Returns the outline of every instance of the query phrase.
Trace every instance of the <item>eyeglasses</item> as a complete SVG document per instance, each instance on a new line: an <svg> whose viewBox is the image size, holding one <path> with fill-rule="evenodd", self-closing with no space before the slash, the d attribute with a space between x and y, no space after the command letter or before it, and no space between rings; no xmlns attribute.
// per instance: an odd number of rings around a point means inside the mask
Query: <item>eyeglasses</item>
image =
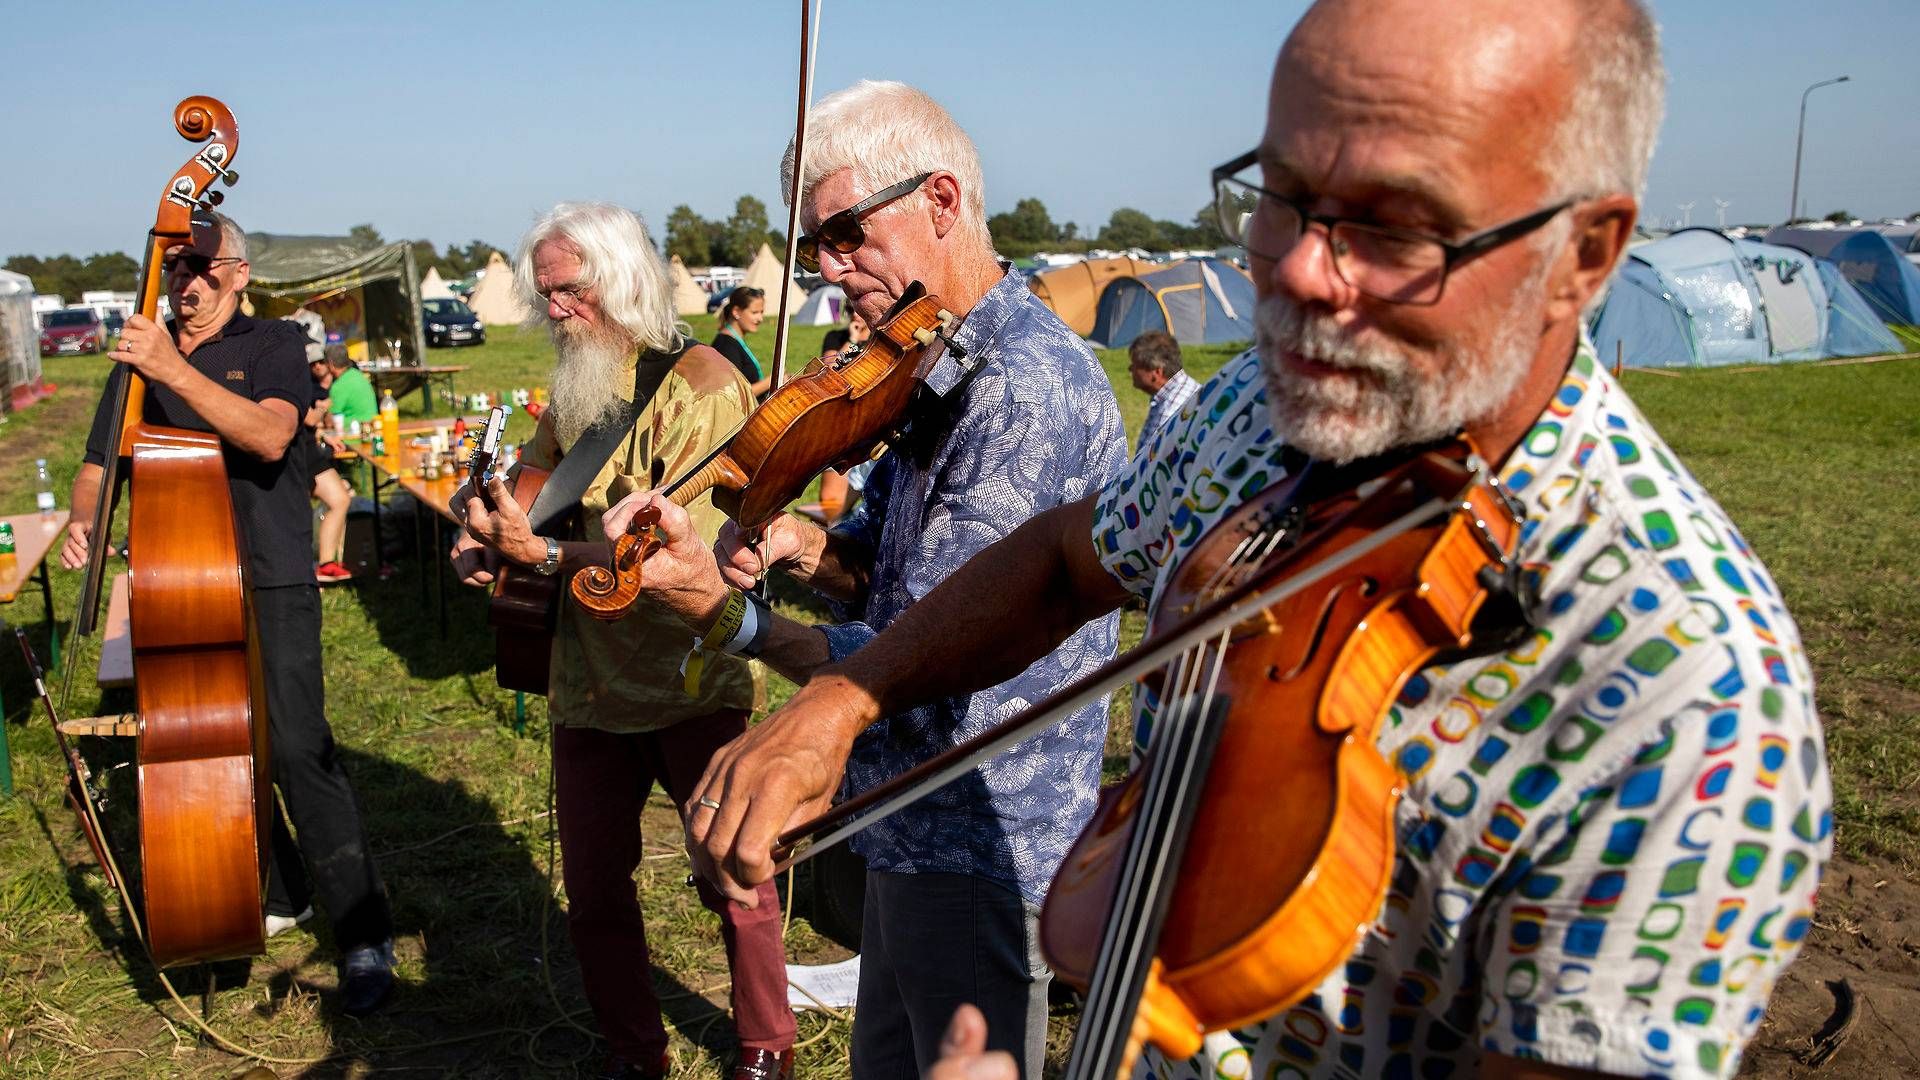
<svg viewBox="0 0 1920 1080"><path fill-rule="evenodd" d="M1311 223L1326 228L1335 270L1343 281L1365 295L1382 301L1413 305L1432 305L1440 300L1448 273L1457 265L1537 230L1579 200L1565 201L1451 243L1430 236L1309 212L1302 202L1285 197L1233 176L1257 163L1257 152L1251 151L1212 170L1216 217L1226 238L1265 260L1278 261L1291 251Z"/></svg>
<svg viewBox="0 0 1920 1080"><path fill-rule="evenodd" d="M545 292L536 291L536 295L549 304L559 306L564 314L571 315L580 306L584 299L584 292L592 286L586 283L575 282L554 288Z"/></svg>
<svg viewBox="0 0 1920 1080"><path fill-rule="evenodd" d="M860 249L865 239L861 218L874 212L883 206L918 189L934 173L927 172L892 185L825 219L812 234L804 234L799 237L796 248L796 263L811 274L820 271L819 248L824 244L843 256Z"/></svg>
<svg viewBox="0 0 1920 1080"><path fill-rule="evenodd" d="M214 265L246 261L238 257L211 257L195 254L170 254L162 258L161 268L164 274L171 275L181 268L196 276L207 276Z"/></svg>

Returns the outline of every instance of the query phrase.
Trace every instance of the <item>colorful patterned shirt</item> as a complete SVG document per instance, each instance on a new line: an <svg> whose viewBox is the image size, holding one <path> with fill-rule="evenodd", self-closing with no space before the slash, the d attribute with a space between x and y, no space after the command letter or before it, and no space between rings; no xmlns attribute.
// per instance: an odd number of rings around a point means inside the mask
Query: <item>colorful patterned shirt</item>
<svg viewBox="0 0 1920 1080"><path fill-rule="evenodd" d="M1169 1063L1149 1052L1154 1077L1213 1076L1222 1047L1259 1077L1472 1076L1483 1051L1626 1075L1732 1076L1777 977L1804 940L1831 839L1831 793L1807 660L1776 586L1734 525L1662 441L1583 341L1555 398L1505 464L1501 477L1527 508L1518 557L1539 588L1532 639L1501 655L1426 669L1411 680L1383 723L1376 745L1408 779L1396 817L1396 860L1384 908L1346 964L1295 1008L1209 1044L1216 1060ZM1094 543L1109 571L1144 597L1210 523L1284 473L1255 351L1232 361L1100 497Z"/></svg>
<svg viewBox="0 0 1920 1080"><path fill-rule="evenodd" d="M1046 509L1091 496L1124 467L1126 447L1114 392L1089 347L1028 291L1020 274L1010 272L974 306L953 336L977 371L960 394L957 417L923 457L896 449L881 460L866 484L861 505L833 531L855 548L871 552L871 583L854 621L822 627L836 662L858 649L977 553ZM992 760L939 792L865 830L853 841L874 871L969 873L999 880L1036 904L1095 805L1107 725L1104 697ZM861 792L995 725L1115 655L1117 615L1087 623L1025 672L991 689L891 716L862 733L846 765L843 795ZM951 355L943 355L928 372L927 383L939 393L952 391L963 372Z"/></svg>

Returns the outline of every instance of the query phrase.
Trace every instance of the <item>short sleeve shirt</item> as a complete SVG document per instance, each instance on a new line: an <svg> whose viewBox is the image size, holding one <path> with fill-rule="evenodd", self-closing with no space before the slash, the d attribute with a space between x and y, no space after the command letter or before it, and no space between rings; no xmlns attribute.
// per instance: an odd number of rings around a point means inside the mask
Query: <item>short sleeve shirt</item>
<svg viewBox="0 0 1920 1080"><path fill-rule="evenodd" d="M311 480L307 454L290 452L269 463L223 443L224 456L237 531L248 558L250 585L257 588L313 584ZM296 324L282 320L258 320L236 313L216 338L200 345L187 359L188 364L223 388L255 403L276 398L290 403L297 412L289 447L301 438L312 438L299 422L313 403L313 382L305 355L305 332ZM177 393L148 381L144 420L160 425L202 432L214 430ZM109 405L128 369L116 364L95 415L83 460L101 466L115 447Z"/></svg>
<svg viewBox="0 0 1920 1080"><path fill-rule="evenodd" d="M744 658L722 655L708 659L697 696L687 695L679 668L695 638L676 614L644 597L624 619L609 623L592 617L574 603L561 603L551 666L549 708L554 724L626 733L650 731L725 709L753 709L757 698L756 675ZM605 540L599 517L609 506L632 493L658 487L678 478L735 430L751 407L746 385L718 354L697 345L669 373L582 496L574 539ZM552 470L564 455L549 414L543 416L521 459L525 465ZM699 536L711 544L726 518L705 494L686 507ZM631 400L630 375L622 395Z"/></svg>
<svg viewBox="0 0 1920 1080"><path fill-rule="evenodd" d="M366 373L355 367L348 367L339 372L329 390L330 405L328 410L333 414L340 415L344 420L365 422L374 419L378 414L378 405L372 385Z"/></svg>
<svg viewBox="0 0 1920 1080"><path fill-rule="evenodd" d="M1526 507L1518 557L1538 590L1532 638L1503 654L1426 669L1411 679L1383 721L1375 745L1407 780L1397 811L1395 863L1385 903L1347 962L1300 1004L1209 1047L1247 1056L1257 1077L1472 1076L1484 1051L1625 1075L1730 1076L1762 1016L1770 989L1807 934L1816 890L1831 844L1831 792L1807 659L1776 585L1738 530L1581 342L1557 394L1501 470L1504 482ZM1146 598L1215 519L1285 474L1287 458L1269 420L1258 354L1251 350L1225 367L1100 496L1094 543L1109 572ZM1155 1077L1212 1077L1213 1062L1166 1063L1149 1051Z"/></svg>

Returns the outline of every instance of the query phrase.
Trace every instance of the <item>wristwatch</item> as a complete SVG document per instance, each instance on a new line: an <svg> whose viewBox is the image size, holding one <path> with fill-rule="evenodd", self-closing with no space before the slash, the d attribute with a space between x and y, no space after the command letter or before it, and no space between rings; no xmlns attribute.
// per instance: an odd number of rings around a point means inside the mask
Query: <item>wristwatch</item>
<svg viewBox="0 0 1920 1080"><path fill-rule="evenodd" d="M545 537L546 557L544 561L534 566L535 572L545 576L551 576L557 573L561 560L561 546L557 539L550 537Z"/></svg>

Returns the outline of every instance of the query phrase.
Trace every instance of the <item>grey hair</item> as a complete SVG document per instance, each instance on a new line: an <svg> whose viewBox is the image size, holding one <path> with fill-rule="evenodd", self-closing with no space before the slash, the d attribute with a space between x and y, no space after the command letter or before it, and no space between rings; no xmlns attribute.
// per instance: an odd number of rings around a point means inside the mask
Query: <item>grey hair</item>
<svg viewBox="0 0 1920 1080"><path fill-rule="evenodd" d="M521 239L514 261L516 286L531 310L526 324L532 329L546 324L547 301L536 290L533 256L538 245L550 240L561 240L574 249L582 264L580 284L598 290L597 308L607 321L625 331L642 350L670 352L681 338L692 336L689 328L674 311L668 270L658 255L641 218L628 209L604 202L561 202L539 218Z"/></svg>
<svg viewBox="0 0 1920 1080"><path fill-rule="evenodd" d="M1575 69L1570 105L1542 159L1543 169L1562 198L1589 197L1622 192L1641 199L1663 116L1666 82L1658 27L1642 0L1612 0L1606 3L1581 3L1583 13L1570 59Z"/></svg>
<svg viewBox="0 0 1920 1080"><path fill-rule="evenodd" d="M221 233L223 249L244 262L248 257L248 243L244 231L229 217L217 211L205 210L196 215L197 219L217 226Z"/></svg>
<svg viewBox="0 0 1920 1080"><path fill-rule="evenodd" d="M924 92L901 82L864 80L815 102L807 114L808 152L800 194L803 205L819 182L844 169L851 169L855 186L868 194L925 172L946 171L956 178L961 194L959 222L962 233L991 251L991 239L986 226L983 178L976 146L950 114ZM782 201L791 199L796 148L790 140L781 164ZM879 213L916 206L925 194L919 192L883 208Z"/></svg>

